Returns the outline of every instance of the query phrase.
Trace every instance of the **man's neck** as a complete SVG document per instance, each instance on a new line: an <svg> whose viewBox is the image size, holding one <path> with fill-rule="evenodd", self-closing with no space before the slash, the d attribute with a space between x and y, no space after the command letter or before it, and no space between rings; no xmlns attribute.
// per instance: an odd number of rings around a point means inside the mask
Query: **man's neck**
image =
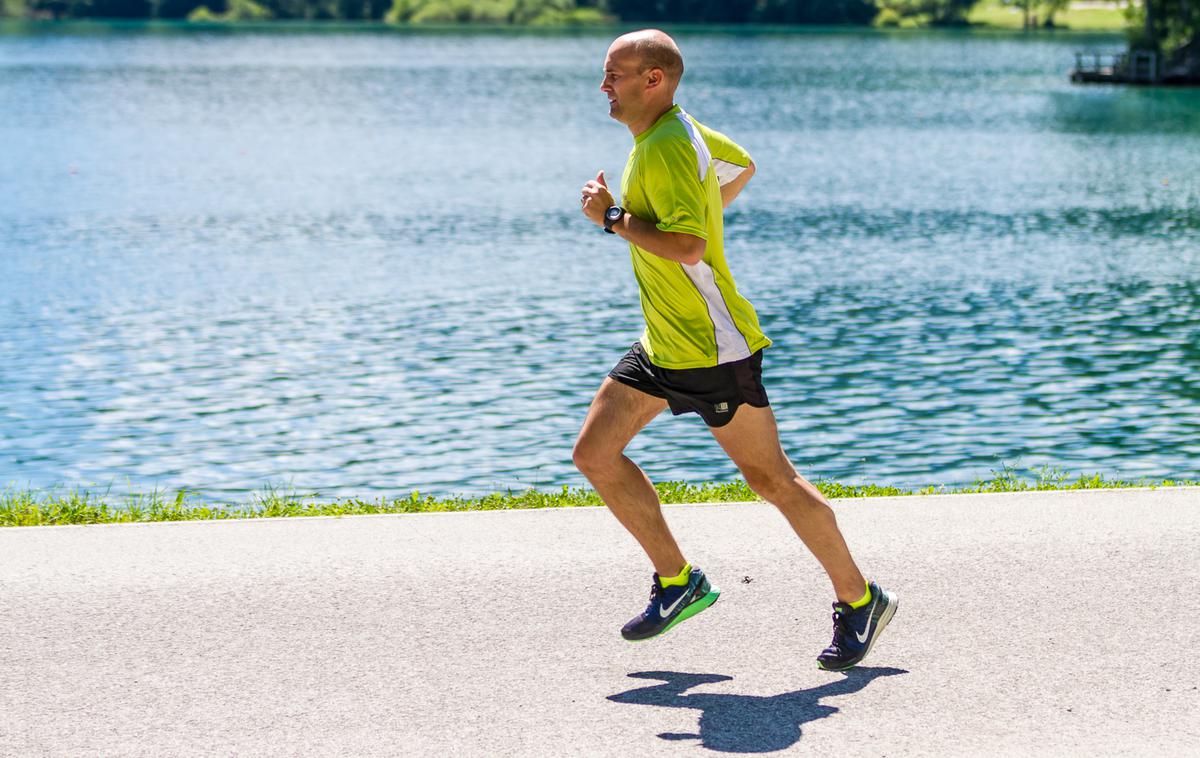
<svg viewBox="0 0 1200 758"><path fill-rule="evenodd" d="M673 102L662 108L650 111L648 116L628 125L629 130L635 138L649 129L666 113L676 106Z"/></svg>

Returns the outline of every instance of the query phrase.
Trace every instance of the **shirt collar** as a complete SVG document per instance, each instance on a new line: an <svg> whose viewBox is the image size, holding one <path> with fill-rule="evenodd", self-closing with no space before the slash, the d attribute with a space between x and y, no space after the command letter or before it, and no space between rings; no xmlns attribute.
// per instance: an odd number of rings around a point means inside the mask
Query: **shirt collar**
<svg viewBox="0 0 1200 758"><path fill-rule="evenodd" d="M649 128L635 137L635 144L639 144L660 126L681 112L681 108L677 103L668 110Z"/></svg>

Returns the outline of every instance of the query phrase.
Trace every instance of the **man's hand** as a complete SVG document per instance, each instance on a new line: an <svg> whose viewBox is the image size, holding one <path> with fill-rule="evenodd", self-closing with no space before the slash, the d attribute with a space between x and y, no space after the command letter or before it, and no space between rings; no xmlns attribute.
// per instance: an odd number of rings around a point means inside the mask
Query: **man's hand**
<svg viewBox="0 0 1200 758"><path fill-rule="evenodd" d="M595 179L590 180L582 187L581 196L582 211L587 218L599 226L603 227L605 210L615 204L612 196L606 184L603 171L599 171Z"/></svg>
<svg viewBox="0 0 1200 758"><path fill-rule="evenodd" d="M637 217L627 211L622 220L613 226L613 233L646 251L672 261L693 265L702 260L707 244L705 239L691 234L661 231L651 222ZM599 171L595 179L587 181L581 191L581 204L584 215L596 225L603 227L605 211L615 203L604 179L603 171Z"/></svg>

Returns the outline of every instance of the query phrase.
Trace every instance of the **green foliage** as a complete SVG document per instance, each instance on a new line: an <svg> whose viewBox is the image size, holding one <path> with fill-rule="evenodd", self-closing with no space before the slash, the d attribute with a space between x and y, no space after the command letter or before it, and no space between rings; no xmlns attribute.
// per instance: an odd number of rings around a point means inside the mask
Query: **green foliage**
<svg viewBox="0 0 1200 758"><path fill-rule="evenodd" d="M996 16L1005 6L1028 7L1041 24L1053 25L1064 10L1073 20L1088 13L1111 14L1107 9L1071 11L1069 0L833 0L206 0L92 0L0 0L0 17L107 18L187 18L197 21L227 21L277 19L350 19L383 20L390 24L459 23L550 25L610 23L618 19L626 22L753 23L779 24L842 23L888 26L956 25L967 23L967 15L976 4ZM1143 1L1128 4L1132 43L1139 48L1174 50L1196 39L1200 25L1200 0L1150 0L1151 23L1146 25Z"/></svg>
<svg viewBox="0 0 1200 758"><path fill-rule="evenodd" d="M914 24L925 25L966 25L968 12L979 0L876 0L881 15L886 14L889 21L894 19L897 26Z"/></svg>
<svg viewBox="0 0 1200 758"><path fill-rule="evenodd" d="M1131 23L1129 31L1130 43L1133 49L1155 50L1170 53L1200 42L1200 3L1195 0L1145 0L1144 4L1130 5L1128 13Z"/></svg>
<svg viewBox="0 0 1200 758"><path fill-rule="evenodd" d="M386 22L392 24L462 23L557 26L573 24L604 23L612 20L596 5L584 5L574 0L393 0L390 8L383 17Z"/></svg>
<svg viewBox="0 0 1200 758"><path fill-rule="evenodd" d="M513 16L513 23L523 23L535 26L558 26L587 23L584 19L583 12L590 11L594 13L597 21L604 22L604 17L597 8L577 8L576 3L571 0L548 0L544 2L531 2L524 0Z"/></svg>
<svg viewBox="0 0 1200 758"><path fill-rule="evenodd" d="M428 0L409 18L409 22L414 24L429 23L450 23L470 20L470 5L461 1L449 0Z"/></svg>
<svg viewBox="0 0 1200 758"><path fill-rule="evenodd" d="M973 7L968 16L968 23L1000 29L1023 29L1030 31L1036 28L1069 28L1073 30L1104 31L1123 31L1128 25L1124 8L1113 6L1081 6L1068 0L1031 0L1027 3L1023 0L982 0Z"/></svg>
<svg viewBox="0 0 1200 758"><path fill-rule="evenodd" d="M255 21L271 19L273 15L269 9L252 0L227 0L227 10L221 14L214 13L206 6L201 6L188 13L187 20L191 22L219 22L242 21Z"/></svg>
<svg viewBox="0 0 1200 758"><path fill-rule="evenodd" d="M393 3L385 13L383 18L386 23L391 24L397 24L406 23L412 14L414 6L418 5L419 0L393 0Z"/></svg>
<svg viewBox="0 0 1200 758"><path fill-rule="evenodd" d="M1044 0L1039 4L1042 11L1043 22L1041 23L1046 27L1055 27L1055 16L1059 13L1066 10L1070 4L1071 0Z"/></svg>
<svg viewBox="0 0 1200 758"><path fill-rule="evenodd" d="M36 17L70 18L85 17L108 18L149 18L154 8L150 0L24 0L25 10L21 15Z"/></svg>
<svg viewBox="0 0 1200 758"><path fill-rule="evenodd" d="M882 8L874 20L873 25L883 28L898 27L902 25L903 18L896 10L889 8Z"/></svg>
<svg viewBox="0 0 1200 758"><path fill-rule="evenodd" d="M869 24L878 12L872 0L608 0L608 9L624 21L649 22L752 23L778 24L831 23Z"/></svg>
<svg viewBox="0 0 1200 758"><path fill-rule="evenodd" d="M1039 25L1038 18L1042 19L1040 25L1047 27L1055 27L1054 16L1067 9L1070 4L1070 0L1004 0L1003 4L1021 11L1023 16L1023 27L1027 29L1033 28Z"/></svg>
<svg viewBox="0 0 1200 758"><path fill-rule="evenodd" d="M300 493L268 487L253 496L250 503L219 505L197 502L189 490L180 490L171 496L157 490L112 499L108 492L94 493L87 490L57 491L8 490L0 493L0 526L21 526L316 516L330 516L593 506L604 505L593 489L563 487L558 490L495 493L479 497L456 497L438 498L415 491L397 498L321 500L318 493ZM961 493L983 493L1168 486L1198 486L1200 481L1139 481L1109 480L1100 475L1081 475L1074 480L1058 468L1046 467L1023 474L1005 464L993 477L966 487L950 488L934 486L913 490L877 485L846 485L828 480L813 483L826 497L837 499ZM759 499L742 480L732 482L700 484L669 482L655 484L662 503L747 502Z"/></svg>
<svg viewBox="0 0 1200 758"><path fill-rule="evenodd" d="M225 16L230 20L264 20L272 17L271 11L253 0L228 0L228 9Z"/></svg>

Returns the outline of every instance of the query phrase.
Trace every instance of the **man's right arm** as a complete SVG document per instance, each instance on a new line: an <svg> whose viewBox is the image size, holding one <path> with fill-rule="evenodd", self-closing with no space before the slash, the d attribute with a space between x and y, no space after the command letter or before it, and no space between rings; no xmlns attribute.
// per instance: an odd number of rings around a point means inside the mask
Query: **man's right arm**
<svg viewBox="0 0 1200 758"><path fill-rule="evenodd" d="M704 125L700 125L701 133L711 154L720 185L723 207L728 207L750 180L755 171L755 165L747 151L727 136Z"/></svg>

